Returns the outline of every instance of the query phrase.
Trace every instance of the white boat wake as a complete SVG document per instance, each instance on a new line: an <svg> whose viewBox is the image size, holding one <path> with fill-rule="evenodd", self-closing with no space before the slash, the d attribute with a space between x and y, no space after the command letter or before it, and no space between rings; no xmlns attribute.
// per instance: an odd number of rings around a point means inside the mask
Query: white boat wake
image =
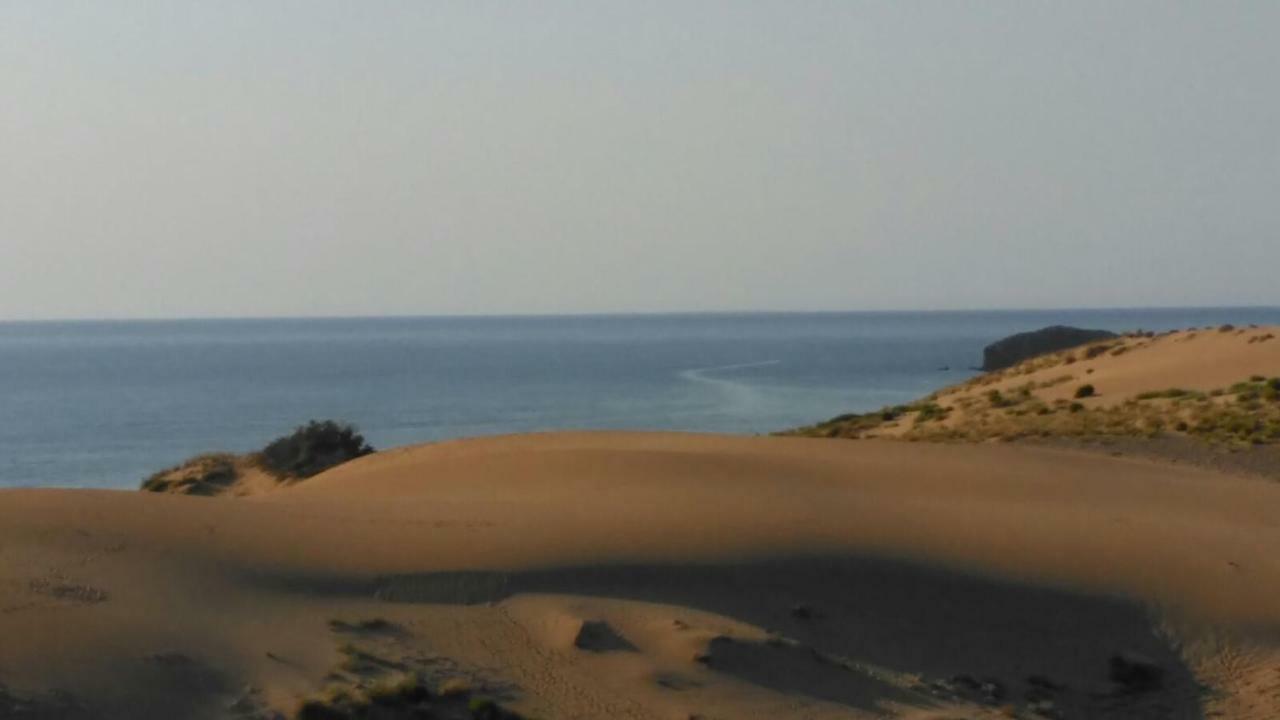
<svg viewBox="0 0 1280 720"><path fill-rule="evenodd" d="M712 387L721 394L724 406L722 411L733 414L742 414L749 413L763 404L763 397L759 389L752 385L738 381L714 376L714 374L746 369L781 364L779 360L761 361L691 369L680 371L677 375L684 380Z"/></svg>

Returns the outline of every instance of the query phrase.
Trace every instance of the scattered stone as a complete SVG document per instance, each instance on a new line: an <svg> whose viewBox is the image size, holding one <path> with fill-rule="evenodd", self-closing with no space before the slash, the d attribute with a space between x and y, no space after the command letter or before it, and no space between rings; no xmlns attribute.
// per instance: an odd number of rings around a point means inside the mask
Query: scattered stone
<svg viewBox="0 0 1280 720"><path fill-rule="evenodd" d="M583 621L574 640L574 647L592 652L631 651L636 651L635 646L624 638L607 623L603 621Z"/></svg>

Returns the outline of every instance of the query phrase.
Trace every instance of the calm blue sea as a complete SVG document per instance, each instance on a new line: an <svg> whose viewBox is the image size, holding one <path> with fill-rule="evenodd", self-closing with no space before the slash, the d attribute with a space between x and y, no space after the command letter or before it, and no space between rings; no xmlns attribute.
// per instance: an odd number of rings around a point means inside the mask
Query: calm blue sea
<svg viewBox="0 0 1280 720"><path fill-rule="evenodd" d="M569 428L617 428L762 433L905 401L970 376L985 344L1009 334L1056 323L1112 329L1167 329L1225 323L1280 323L1280 308L906 313L732 314L699 315L0 323L0 486L133 487L147 474L201 451L254 449L311 417L353 421L378 448L454 437Z"/></svg>

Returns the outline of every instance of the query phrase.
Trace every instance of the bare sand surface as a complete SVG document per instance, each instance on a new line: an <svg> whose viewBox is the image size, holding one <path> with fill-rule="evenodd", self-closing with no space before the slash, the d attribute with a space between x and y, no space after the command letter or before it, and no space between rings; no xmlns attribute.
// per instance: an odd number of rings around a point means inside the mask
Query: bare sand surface
<svg viewBox="0 0 1280 720"><path fill-rule="evenodd" d="M456 441L376 453L276 492L239 498L73 490L0 491L0 717L208 718L284 716L326 685L360 688L390 674L413 673L438 684L462 682L528 717L555 718L1255 718L1280 718L1280 483L1140 459L1009 444L941 444L641 433L558 433Z"/></svg>

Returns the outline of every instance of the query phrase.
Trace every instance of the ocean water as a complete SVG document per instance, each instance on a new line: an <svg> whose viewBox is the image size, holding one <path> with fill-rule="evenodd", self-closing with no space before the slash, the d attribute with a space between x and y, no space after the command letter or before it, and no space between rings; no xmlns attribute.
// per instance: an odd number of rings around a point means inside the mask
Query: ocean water
<svg viewBox="0 0 1280 720"><path fill-rule="evenodd" d="M136 487L142 477L200 451L254 449L312 417L353 421L378 448L456 437L569 428L612 428L764 433L912 399L972 375L985 345L1008 334L1058 323L1117 330L1158 330L1225 323L1280 323L1280 309L1199 309L524 317L230 320L0 323L0 486Z"/></svg>

